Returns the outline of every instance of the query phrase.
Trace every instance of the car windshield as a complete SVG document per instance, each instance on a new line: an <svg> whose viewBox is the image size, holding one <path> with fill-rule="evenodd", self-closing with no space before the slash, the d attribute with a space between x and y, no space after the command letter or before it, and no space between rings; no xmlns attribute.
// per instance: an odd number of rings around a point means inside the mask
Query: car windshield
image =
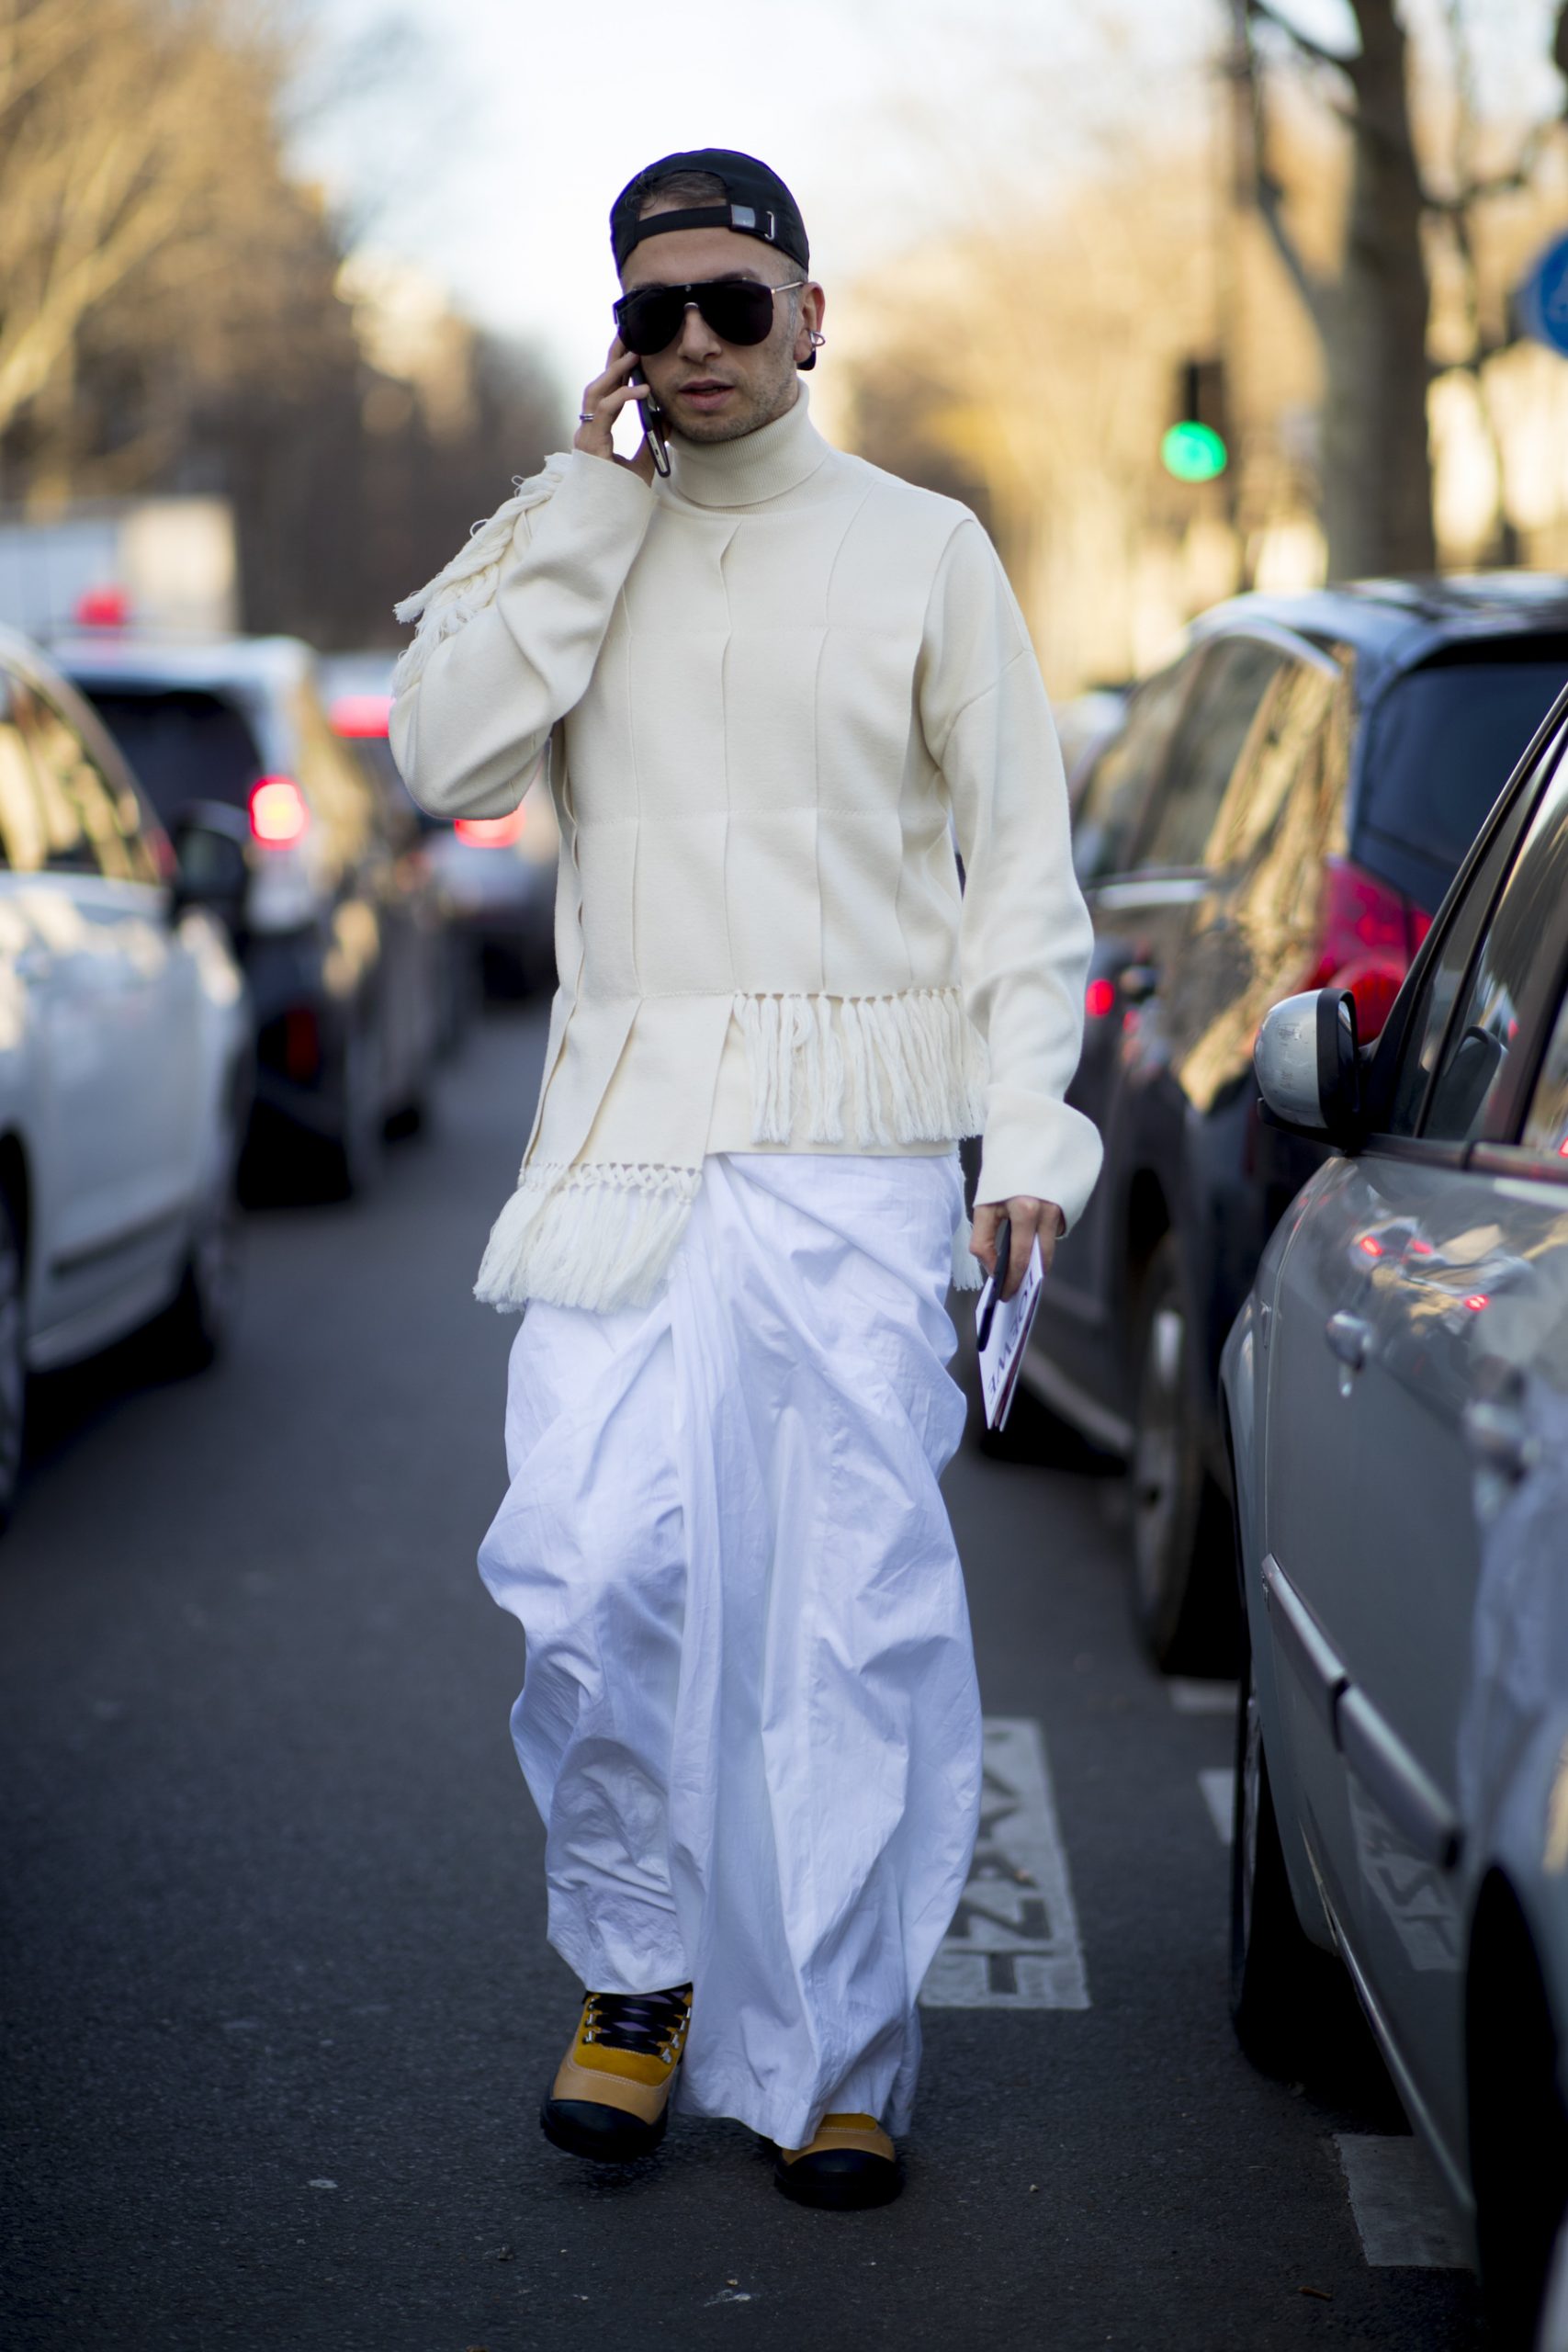
<svg viewBox="0 0 1568 2352"><path fill-rule="evenodd" d="M79 689L91 701L119 744L163 821L169 826L192 801L209 800L243 808L264 765L244 716L231 701L208 691L179 689L139 690L78 681Z"/></svg>
<svg viewBox="0 0 1568 2352"><path fill-rule="evenodd" d="M1517 656L1503 649L1495 656L1416 669L1394 684L1377 708L1369 742L1360 821L1373 842L1375 866L1428 911L1434 911L1499 792L1568 677L1568 639L1521 646Z"/></svg>

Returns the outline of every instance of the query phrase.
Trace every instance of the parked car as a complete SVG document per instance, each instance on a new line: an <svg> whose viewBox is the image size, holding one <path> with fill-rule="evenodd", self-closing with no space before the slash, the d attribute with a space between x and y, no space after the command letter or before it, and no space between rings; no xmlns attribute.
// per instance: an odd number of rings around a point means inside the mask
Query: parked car
<svg viewBox="0 0 1568 2352"><path fill-rule="evenodd" d="M1069 787L1074 790L1080 773L1086 771L1089 755L1119 727L1123 718L1132 688L1124 684L1095 686L1054 706L1054 715Z"/></svg>
<svg viewBox="0 0 1568 2352"><path fill-rule="evenodd" d="M418 808L395 766L388 739L392 664L390 656L338 656L324 664L331 690L333 723L372 765L384 789L422 828L425 854L446 915L449 939L448 985L456 1027L479 994L512 997L555 986L554 909L559 836L553 803L538 787L517 810L499 820L443 820Z"/></svg>
<svg viewBox="0 0 1568 2352"><path fill-rule="evenodd" d="M323 657L321 667L330 725L362 769L378 801L394 861L393 886L416 946L403 960L404 984L434 1011L436 1047L444 1053L455 1049L478 995L468 944L453 923L453 910L437 868L437 842L450 831L449 821L430 816L412 800L392 758L389 738L392 656L372 655Z"/></svg>
<svg viewBox="0 0 1568 2352"><path fill-rule="evenodd" d="M498 819L459 819L433 843L433 856L458 936L466 941L484 994L510 998L555 988L557 975L554 921L559 833L552 800L537 785L513 812Z"/></svg>
<svg viewBox="0 0 1568 2352"><path fill-rule="evenodd" d="M106 730L39 651L20 635L0 629L0 1522L9 1516L18 1480L28 1374L83 1359L158 1316L172 1357L192 1368L211 1359L223 1339L238 1272L233 1179L250 1096L251 1030L243 983L221 923L202 909L199 881L175 876L169 846Z"/></svg>
<svg viewBox="0 0 1568 2352"><path fill-rule="evenodd" d="M1233 2002L1243 2042L1266 2064L1298 2072L1337 1953L1342 1957L1407 2108L1472 2233L1503 2343L1529 2346L1568 2201L1568 694L1563 695L1471 854L1371 1057L1356 1053L1353 1000L1335 987L1287 1001L1264 1022L1257 1056L1266 1111L1332 1152L1272 1238L1222 1359L1223 1411L1233 1458L1247 1650L1241 1710L1233 1897Z"/></svg>
<svg viewBox="0 0 1568 2352"><path fill-rule="evenodd" d="M1214 1401L1218 1355L1273 1225L1318 1162L1313 1145L1259 1126L1251 1052L1261 1017L1281 997L1334 979L1352 989L1365 1035L1381 1024L1443 893L1524 745L1568 673L1568 582L1511 575L1444 583L1381 582L1287 597L1245 595L1204 617L1176 661L1139 688L1122 729L1096 756L1077 802L1074 852L1096 926L1084 1047L1070 1097L1103 1132L1105 1170L1082 1221L1059 1250L1024 1368L1037 1397L1131 1467L1134 1614L1151 1654L1164 1668L1207 1671L1224 1665L1235 1636L1225 1463Z"/></svg>
<svg viewBox="0 0 1568 2352"><path fill-rule="evenodd" d="M230 639L180 644L109 634L62 643L56 659L109 726L175 843L191 822L230 827L243 848L244 870L229 916L249 983L256 1023L258 1112L276 1133L316 1139L338 1188L352 1193L374 1178L388 1121L418 1115L435 1051L438 1006L429 982L424 910L406 892L379 797L326 720L310 650L294 638Z"/></svg>

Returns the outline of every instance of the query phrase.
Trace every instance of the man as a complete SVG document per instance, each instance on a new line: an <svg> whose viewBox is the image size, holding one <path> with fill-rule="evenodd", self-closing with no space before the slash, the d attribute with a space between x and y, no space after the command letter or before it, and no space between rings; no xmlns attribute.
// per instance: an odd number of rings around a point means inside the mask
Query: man
<svg viewBox="0 0 1568 2352"><path fill-rule="evenodd" d="M815 366L825 304L790 191L754 158L719 150L667 157L631 181L611 213L623 292L606 369L585 389L573 453L549 461L401 614L423 620L400 669L391 740L412 792L436 814L502 816L545 771L561 821L558 992L534 1134L479 1269L480 1297L528 1310L512 1351L507 1428L511 1487L480 1553L487 1583L528 1634L515 1745L546 1824L550 1939L588 1988L581 2024L542 2109L547 2134L579 2155L625 2162L657 2144L677 2082L683 2109L740 2119L778 2146L777 2182L799 2202L860 2207L891 2198L919 2062L918 1990L967 1876L981 1781L980 1720L960 1571L937 1483L964 1422L944 1298L956 1266L991 1265L1002 1214L1012 1219L1010 1290L1083 1205L1098 1169L1098 1137L1061 1099L1077 1057L1089 927L1071 871L1064 781L1036 660L991 546L972 514L832 449L813 428L800 373ZM656 401L671 470L613 452L615 418ZM955 1138L985 1132L972 1256L966 1254Z"/></svg>

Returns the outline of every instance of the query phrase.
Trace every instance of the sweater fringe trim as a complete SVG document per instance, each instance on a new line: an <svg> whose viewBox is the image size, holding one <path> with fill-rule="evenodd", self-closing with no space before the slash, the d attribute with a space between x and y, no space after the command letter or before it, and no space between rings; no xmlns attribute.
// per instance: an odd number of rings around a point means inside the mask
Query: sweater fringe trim
<svg viewBox="0 0 1568 2352"><path fill-rule="evenodd" d="M547 502L564 481L570 461L570 453L558 452L549 456L540 472L530 478L513 478L514 494L491 515L473 524L468 541L433 580L394 606L395 616L402 623L418 622L416 634L400 656L392 678L394 697L415 684L437 646L493 602L502 567L510 555L517 521L523 513Z"/></svg>
<svg viewBox="0 0 1568 2352"><path fill-rule="evenodd" d="M753 1140L788 1145L800 1118L807 1141L848 1148L942 1142L981 1130L987 1071L984 1043L964 1012L960 990L948 988L870 997L737 995L733 1005L744 1036L752 1087ZM600 1311L651 1304L674 1254L700 1186L702 1168L667 1164L531 1162L492 1227L474 1295L504 1313L533 1300ZM969 1251L966 1220L953 1236L953 1280L959 1289L976 1289L984 1277Z"/></svg>
<svg viewBox="0 0 1568 2352"><path fill-rule="evenodd" d="M807 1143L880 1146L942 1142L982 1131L987 1071L985 1043L964 1010L961 990L949 987L874 996L738 995L733 1005L745 1044L752 1089L752 1138L759 1143L790 1144L799 1119Z"/></svg>
<svg viewBox="0 0 1568 2352"><path fill-rule="evenodd" d="M514 1311L530 1300L601 1311L649 1305L656 1295L684 1229L700 1184L702 1169L648 1164L591 1163L569 1167L534 1162L523 1168L519 1182L492 1227L475 1285L475 1297L502 1312Z"/></svg>

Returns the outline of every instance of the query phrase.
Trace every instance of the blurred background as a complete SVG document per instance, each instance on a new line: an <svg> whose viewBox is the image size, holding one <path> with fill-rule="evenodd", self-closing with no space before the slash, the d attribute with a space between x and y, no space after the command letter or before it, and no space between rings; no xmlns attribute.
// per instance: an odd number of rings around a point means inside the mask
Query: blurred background
<svg viewBox="0 0 1568 2352"><path fill-rule="evenodd" d="M8 2344L133 2349L730 2343L739 2301L760 2345L903 2343L1309 2345L1568 2352L1568 6L1546 0L623 0L551 10L519 0L0 0L0 1770L6 1780ZM988 1719L987 1826L927 2001L930 2096L881 2267L853 2233L784 2240L724 2127L676 2124L702 2165L584 2193L536 2140L527 2110L574 1995L546 1943L540 1849L505 1734L522 1657L471 1568L505 1478L501 1422L511 1323L475 1311L468 1285L521 1152L545 1057L558 831L543 795L502 820L436 823L413 808L389 754L394 609L570 433L611 334L610 201L660 154L714 143L763 155L798 196L829 304L812 409L831 440L978 512L1025 607L1062 732L1093 946L1075 1101L1106 1138L1104 1176L1052 1269L1005 1430L981 1426L970 1314L955 1313L971 1426L944 1485L964 1564Z"/></svg>
<svg viewBox="0 0 1568 2352"><path fill-rule="evenodd" d="M8 530L151 500L204 501L141 539L141 618L172 599L251 630L289 629L331 650L393 643L392 599L433 571L462 530L558 442L608 337L607 203L633 169L671 147L717 141L762 152L796 188L832 302L822 420L848 446L975 503L1001 545L1058 696L1146 668L1188 616L1235 588L1296 589L1331 576L1562 560L1568 512L1568 374L1529 333L1520 296L1534 257L1568 207L1561 14L1544 0L1106 1L1098 6L877 0L776 11L610 5L570 16L484 0L445 20L374 0L6 0L0 101L0 503ZM0 617L38 622L8 539L0 559ZM1197 435L1161 463L1168 429L1188 421L1221 436L1223 471Z"/></svg>

